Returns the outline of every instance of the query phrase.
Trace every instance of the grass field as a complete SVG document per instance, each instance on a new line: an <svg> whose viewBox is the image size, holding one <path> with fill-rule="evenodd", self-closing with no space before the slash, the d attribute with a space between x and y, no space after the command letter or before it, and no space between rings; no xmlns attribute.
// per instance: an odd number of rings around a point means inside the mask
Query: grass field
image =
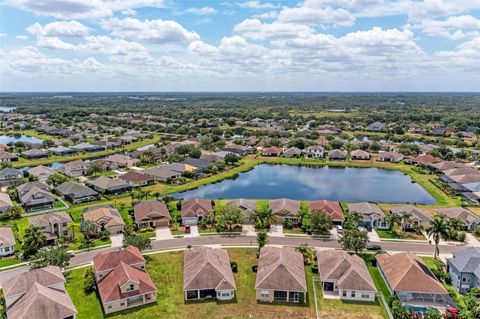
<svg viewBox="0 0 480 319"><path fill-rule="evenodd" d="M307 269L307 282L309 287L308 301L306 305L260 304L256 302L254 286L255 282L255 275L252 271L252 266L257 264L255 249L229 249L230 260L238 262L239 270L234 276L237 287L237 296L233 301L223 302L214 301L185 303L183 299L183 252L164 253L147 256L147 270L158 288L156 304L129 310L116 314L108 315L107 318L140 318L144 319L157 318L187 319L220 318L238 319L249 318L314 318L314 299L312 277L311 271ZM385 318L385 309L376 303L371 304L344 302L337 300L323 299L317 283L316 285L320 314L323 318L354 319L380 319ZM70 271L67 276L67 289L79 313L78 318L102 318L102 313L101 305L95 293L87 295L83 292L83 278L87 268Z"/></svg>

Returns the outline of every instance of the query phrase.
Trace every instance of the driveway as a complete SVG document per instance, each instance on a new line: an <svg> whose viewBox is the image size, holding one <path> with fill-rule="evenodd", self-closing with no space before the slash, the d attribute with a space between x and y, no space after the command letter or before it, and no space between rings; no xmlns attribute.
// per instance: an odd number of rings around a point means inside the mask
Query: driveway
<svg viewBox="0 0 480 319"><path fill-rule="evenodd" d="M274 237L284 237L283 229L283 225L271 225L270 227L269 236Z"/></svg>
<svg viewBox="0 0 480 319"><path fill-rule="evenodd" d="M163 228L156 228L155 230L156 240L162 240L173 239L172 232L171 234L170 228L166 227L161 227Z"/></svg>
<svg viewBox="0 0 480 319"><path fill-rule="evenodd" d="M368 238L369 242L380 242L381 240L378 234L375 230L376 229L372 229L372 230L368 232Z"/></svg>
<svg viewBox="0 0 480 319"><path fill-rule="evenodd" d="M465 241L467 246L476 247L480 247L480 241L471 233L466 232L466 239Z"/></svg>
<svg viewBox="0 0 480 319"><path fill-rule="evenodd" d="M256 236L255 227L254 225L247 224L243 224L245 225L242 225L242 233L243 233L247 236Z"/></svg>
<svg viewBox="0 0 480 319"><path fill-rule="evenodd" d="M123 238L124 238L123 234L119 234L115 235L111 235L110 238L112 242L111 247L122 247L123 245Z"/></svg>
<svg viewBox="0 0 480 319"><path fill-rule="evenodd" d="M197 225L194 225L190 226L190 235L188 236L193 237L197 237L201 236L199 234L198 227Z"/></svg>

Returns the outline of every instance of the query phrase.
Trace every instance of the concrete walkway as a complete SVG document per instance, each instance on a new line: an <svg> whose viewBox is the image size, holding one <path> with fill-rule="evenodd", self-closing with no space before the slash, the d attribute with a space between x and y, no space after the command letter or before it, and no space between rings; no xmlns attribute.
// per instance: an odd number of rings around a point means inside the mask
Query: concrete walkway
<svg viewBox="0 0 480 319"><path fill-rule="evenodd" d="M200 235L198 230L198 226L197 225L194 225L190 226L190 234L184 235L187 237L199 237Z"/></svg>
<svg viewBox="0 0 480 319"><path fill-rule="evenodd" d="M255 227L256 226L252 225L245 224L243 225L242 226L242 233L243 233L247 236L256 236Z"/></svg>
<svg viewBox="0 0 480 319"><path fill-rule="evenodd" d="M268 234L268 235L272 237L284 237L283 229L283 225L272 225L270 226L270 230Z"/></svg>
<svg viewBox="0 0 480 319"><path fill-rule="evenodd" d="M111 247L122 247L123 245L123 238L124 238L123 234L119 234L115 235L111 235L110 238L112 242Z"/></svg>
<svg viewBox="0 0 480 319"><path fill-rule="evenodd" d="M466 246L475 247L480 247L480 241L471 233L466 232L466 238L465 243L466 241Z"/></svg>
<svg viewBox="0 0 480 319"><path fill-rule="evenodd" d="M372 229L372 231L369 231L368 234L368 238L369 242L381 242L381 240L378 234L375 229Z"/></svg>
<svg viewBox="0 0 480 319"><path fill-rule="evenodd" d="M162 228L156 228L155 230L156 240L164 240L173 239L173 236L169 228L168 227L164 227Z"/></svg>

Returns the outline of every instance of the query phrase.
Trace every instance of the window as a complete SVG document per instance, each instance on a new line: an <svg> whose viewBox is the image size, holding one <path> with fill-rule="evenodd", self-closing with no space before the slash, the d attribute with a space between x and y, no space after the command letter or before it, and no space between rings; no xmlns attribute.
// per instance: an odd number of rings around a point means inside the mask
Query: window
<svg viewBox="0 0 480 319"><path fill-rule="evenodd" d="M463 282L466 282L466 278L464 276L462 279Z"/></svg>
<svg viewBox="0 0 480 319"><path fill-rule="evenodd" d="M107 307L109 308L107 309L109 309L113 308L112 307L111 303L110 305L109 303Z"/></svg>
<svg viewBox="0 0 480 319"><path fill-rule="evenodd" d="M269 297L269 291L261 291L261 298L265 299Z"/></svg>
<svg viewBox="0 0 480 319"><path fill-rule="evenodd" d="M5 250L4 248L5 252L9 252L10 251L10 247L5 247Z"/></svg>
<svg viewBox="0 0 480 319"><path fill-rule="evenodd" d="M369 298L369 294L367 293L362 293L361 296L362 299L368 299Z"/></svg>
<svg viewBox="0 0 480 319"><path fill-rule="evenodd" d="M355 291L352 291L351 293L351 297L354 298L355 296Z"/></svg>
<svg viewBox="0 0 480 319"><path fill-rule="evenodd" d="M120 304L120 306L124 306L126 304L122 301Z"/></svg>
<svg viewBox="0 0 480 319"><path fill-rule="evenodd" d="M345 297L347 296L347 291L345 290L344 289L342 294L344 298Z"/></svg>

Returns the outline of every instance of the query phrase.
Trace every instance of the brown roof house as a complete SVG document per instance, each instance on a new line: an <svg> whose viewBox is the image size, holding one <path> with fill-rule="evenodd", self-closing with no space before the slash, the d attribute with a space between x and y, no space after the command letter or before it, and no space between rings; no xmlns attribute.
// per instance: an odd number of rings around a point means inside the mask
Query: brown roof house
<svg viewBox="0 0 480 319"><path fill-rule="evenodd" d="M262 151L262 155L265 156L272 156L277 157L281 155L282 151L282 149L277 147L267 147L269 148L264 148Z"/></svg>
<svg viewBox="0 0 480 319"><path fill-rule="evenodd" d="M120 214L117 210L112 207L105 206L103 207L98 207L88 208L84 211L83 216L83 220L89 220L95 223L97 227L98 232L106 230L111 234L118 234L122 233L124 228L125 224Z"/></svg>
<svg viewBox="0 0 480 319"><path fill-rule="evenodd" d="M454 307L455 305L449 296L447 291L442 284L433 274L422 259L410 253L400 253L392 255L384 254L376 255L377 265L379 270L386 283L388 288L393 295L396 295L403 304L408 307L415 307L418 312L418 307L424 308L429 307L433 307L441 310L450 307Z"/></svg>
<svg viewBox="0 0 480 319"><path fill-rule="evenodd" d="M353 150L350 154L351 159L354 160L369 160L371 156L368 152L358 149L357 150Z"/></svg>
<svg viewBox="0 0 480 319"><path fill-rule="evenodd" d="M394 162L396 163L401 161L404 157L401 153L393 151L389 152L382 152L378 154L378 159L379 161L388 162Z"/></svg>
<svg viewBox="0 0 480 319"><path fill-rule="evenodd" d="M0 193L0 212L6 211L7 210L12 207L13 207L13 203L11 200L10 196L6 193Z"/></svg>
<svg viewBox="0 0 480 319"><path fill-rule="evenodd" d="M402 216L406 214L404 213L411 214L410 218L411 222L404 225L405 229L413 229L415 225L422 225L425 229L430 226L430 222L432 219L418 207L410 205L405 205L403 206L395 206L390 208L390 212Z"/></svg>
<svg viewBox="0 0 480 319"><path fill-rule="evenodd" d="M344 251L330 250L321 250L317 252L317 261L322 285L325 296L333 295L338 296L342 300L365 301L375 302L375 297L377 290L363 259L355 255L351 255Z"/></svg>
<svg viewBox="0 0 480 319"><path fill-rule="evenodd" d="M7 280L3 285L3 289L8 319L22 319L29 318L34 319L38 318L47 319L76 319L77 311L65 288L65 279L60 268L55 266L48 266L44 268L31 270L19 276L15 276Z"/></svg>
<svg viewBox="0 0 480 319"><path fill-rule="evenodd" d="M58 169L58 171L67 176L72 177L77 177L84 176L86 173L88 166L89 165L82 160L74 160L76 161L69 162L65 164Z"/></svg>
<svg viewBox="0 0 480 319"><path fill-rule="evenodd" d="M13 254L15 251L15 239L12 231L10 227L0 227L0 256L5 256Z"/></svg>
<svg viewBox="0 0 480 319"><path fill-rule="evenodd" d="M244 222L249 223L253 221L250 218L251 214L256 210L256 202L252 200L244 199L235 199L227 202L227 206L235 206L240 208L244 213L245 218Z"/></svg>
<svg viewBox="0 0 480 319"><path fill-rule="evenodd" d="M42 165L38 165L40 166L33 167L27 170L28 173L32 176L33 176L37 177L40 182L46 182L49 176L55 175L56 173L54 170L48 167Z"/></svg>
<svg viewBox="0 0 480 319"><path fill-rule="evenodd" d="M65 237L70 238L72 235L72 231L68 228L68 224L72 222L70 215L64 212L53 212L51 213L44 214L33 216L28 219L29 224L39 227L43 233L46 237L48 243L54 243L57 239L61 237Z"/></svg>
<svg viewBox="0 0 480 319"><path fill-rule="evenodd" d="M107 157L105 160L117 164L118 167L125 168L130 168L140 163L140 160L138 159L133 158L129 156L120 154L115 154Z"/></svg>
<svg viewBox="0 0 480 319"><path fill-rule="evenodd" d="M157 227L168 227L170 220L170 214L165 203L155 200L147 200L139 203L134 206L134 216L136 224L139 228L150 227L154 228Z"/></svg>
<svg viewBox="0 0 480 319"><path fill-rule="evenodd" d="M328 159L330 160L334 160L343 161L347 159L347 152L339 149L334 149L328 152Z"/></svg>
<svg viewBox="0 0 480 319"><path fill-rule="evenodd" d="M362 220L357 225L361 226L382 229L389 229L390 227L389 223L385 218L385 214L379 206L375 204L366 202L360 203L349 203L347 206L350 213L357 213L362 216Z"/></svg>
<svg viewBox="0 0 480 319"><path fill-rule="evenodd" d="M261 249L258 264L255 287L256 291L256 300L263 302L282 302L305 303L307 296L307 287L303 255L290 247L282 247L266 246Z"/></svg>
<svg viewBox="0 0 480 319"><path fill-rule="evenodd" d="M20 201L24 207L27 212L49 209L53 208L55 204L55 197L50 193L50 189L48 185L44 183L36 181L23 184L17 187L17 193Z"/></svg>
<svg viewBox="0 0 480 319"><path fill-rule="evenodd" d="M111 313L156 302L156 294L157 290L153 282L145 269L145 260L139 250L133 246L128 246L124 249L95 255L93 259L93 272L94 270L98 290L105 314Z"/></svg>
<svg viewBox="0 0 480 319"><path fill-rule="evenodd" d="M132 187L138 187L150 185L154 183L154 178L146 175L139 172L134 171L130 171L118 177L118 178L124 181L129 185Z"/></svg>
<svg viewBox="0 0 480 319"><path fill-rule="evenodd" d="M311 201L309 202L309 206L310 212L314 211L316 210L321 211L327 214L331 217L333 223L338 224L342 224L344 220L344 216L343 211L339 203L334 201L322 200L318 200L320 201Z"/></svg>
<svg viewBox="0 0 480 319"><path fill-rule="evenodd" d="M202 199L194 198L196 199L186 199L182 201L181 207L182 225L195 225L203 219L207 217L213 210L212 204L210 200Z"/></svg>
<svg viewBox="0 0 480 319"><path fill-rule="evenodd" d="M96 191L100 193L110 195L114 195L124 193L130 191L131 186L121 179L118 179L105 176L101 176L89 182L89 183L93 188Z"/></svg>
<svg viewBox="0 0 480 319"><path fill-rule="evenodd" d="M475 215L467 209L462 207L454 207L450 208L445 208L437 209L437 214L443 214L450 218L457 218L461 220L465 225L465 229L469 231L473 231L478 228L480 228L480 218Z"/></svg>
<svg viewBox="0 0 480 319"><path fill-rule="evenodd" d="M287 199L286 197L281 199L271 200L269 203L269 207L272 211L275 216L283 220L285 219L289 219L293 222L298 222L298 213L300 210L300 202L296 200Z"/></svg>
<svg viewBox="0 0 480 319"><path fill-rule="evenodd" d="M141 172L141 173L150 177L154 179L155 181L166 182L170 180L174 180L180 178L182 175L182 173L170 170L166 168L160 167L152 167L154 168L149 168L142 171Z"/></svg>
<svg viewBox="0 0 480 319"><path fill-rule="evenodd" d="M230 263L228 252L223 249L218 249L203 247L186 250L184 254L184 283L183 287L185 300L201 300L208 299L229 300L234 298L236 287L233 274Z"/></svg>

